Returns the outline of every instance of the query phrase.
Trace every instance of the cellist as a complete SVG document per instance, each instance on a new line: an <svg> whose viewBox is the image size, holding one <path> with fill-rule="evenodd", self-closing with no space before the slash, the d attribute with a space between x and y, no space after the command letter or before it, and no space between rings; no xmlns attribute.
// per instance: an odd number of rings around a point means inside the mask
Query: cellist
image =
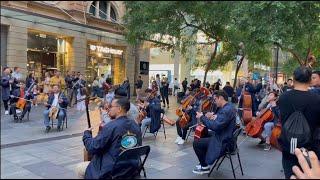
<svg viewBox="0 0 320 180"><path fill-rule="evenodd" d="M33 98L33 93L29 92L26 92L26 88L25 90L26 85L22 82L20 82L18 86L14 89L13 90L12 95L15 97L11 98L11 102L10 112L13 114L15 122L22 122L22 120L27 111L30 111L31 107L31 101L26 101L25 105L23 108L22 115L21 113L20 117L17 116L16 109L17 109L16 104L19 100L18 96L19 97L28 100L34 99Z"/></svg>
<svg viewBox="0 0 320 180"><path fill-rule="evenodd" d="M271 150L270 139L272 131L272 130L278 122L280 112L277 99L278 99L278 93L275 91L271 91L268 95L268 103L266 106L267 109L271 108L271 110L274 116L273 120L270 121L264 124L263 131L260 137L258 137L262 140L259 143L259 145L265 144L264 150L267 151ZM257 116L261 115L261 111L257 111Z"/></svg>
<svg viewBox="0 0 320 180"><path fill-rule="evenodd" d="M188 118L183 116L178 118L177 122L176 120L176 124L177 132L178 136L175 141L176 144L180 145L184 144L186 138L187 132L189 128L197 123L196 114L197 109L198 109L200 104L198 100L195 100L197 101L193 104L188 106L186 110L183 111L188 115L188 116L190 119L188 124L183 128L180 125L181 118Z"/></svg>

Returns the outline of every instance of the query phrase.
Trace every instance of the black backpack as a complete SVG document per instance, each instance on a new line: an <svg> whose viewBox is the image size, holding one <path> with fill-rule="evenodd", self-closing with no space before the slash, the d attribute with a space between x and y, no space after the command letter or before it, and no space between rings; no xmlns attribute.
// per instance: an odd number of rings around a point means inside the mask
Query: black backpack
<svg viewBox="0 0 320 180"><path fill-rule="evenodd" d="M295 110L289 117L283 125L282 127L282 131L280 137L280 142L282 146L283 151L288 152L289 152L294 155L294 149L297 148L306 147L310 145L312 140L312 134L307 120L302 112L300 111Z"/></svg>

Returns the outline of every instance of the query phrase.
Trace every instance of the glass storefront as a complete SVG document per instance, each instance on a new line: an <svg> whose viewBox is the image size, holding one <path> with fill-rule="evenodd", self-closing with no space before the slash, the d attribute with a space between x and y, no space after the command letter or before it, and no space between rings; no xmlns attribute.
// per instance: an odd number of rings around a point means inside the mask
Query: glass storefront
<svg viewBox="0 0 320 180"><path fill-rule="evenodd" d="M103 74L107 77L111 78L114 84L118 84L122 83L125 77L125 64L123 56L123 51L122 49L118 49L107 46L102 46L96 45L92 43L93 44L88 44L88 54L86 64L86 78L89 82L93 82L93 81L95 77L100 77L102 73Z"/></svg>
<svg viewBox="0 0 320 180"><path fill-rule="evenodd" d="M62 74L65 74L65 70L66 46L66 42L63 38L52 35L36 32L30 31L28 32L27 51L27 67L28 73L33 72L36 78L43 78L46 71L52 72L57 69L61 71Z"/></svg>

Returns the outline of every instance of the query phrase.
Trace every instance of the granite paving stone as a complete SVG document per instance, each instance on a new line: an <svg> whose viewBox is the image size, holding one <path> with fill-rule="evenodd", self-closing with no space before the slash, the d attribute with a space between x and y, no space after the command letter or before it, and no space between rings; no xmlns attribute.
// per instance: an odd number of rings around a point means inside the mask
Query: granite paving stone
<svg viewBox="0 0 320 180"><path fill-rule="evenodd" d="M74 179L78 178L74 170L78 163L83 162L83 148L82 136L83 130L87 128L85 116L84 112L77 112L74 107L68 111L68 128L61 132L56 132L56 126L50 133L44 133L42 112L44 107L39 106L32 109L30 116L30 121L21 123L13 123L9 116L1 114L1 146L15 143L19 143L11 147L1 148L1 179L12 178L20 179L25 178L37 179L44 178L54 178L61 179L66 178ZM152 134L147 134L143 141L143 145L150 145L151 151L145 165L148 179L159 178L169 179L167 178L183 179L187 178L194 179L219 179L224 178L228 179L233 178L229 159L225 159L217 172L215 169L210 178L205 175L200 176L192 173L192 171L199 162L195 154L192 146L193 142L193 137L189 137L189 140L183 145L178 145L174 143L177 136L176 131L176 127L165 124L167 139L164 138L163 132L159 132L156 140ZM240 135L238 141L239 151L244 173L244 176L241 176L240 167L236 167L236 175L238 179L275 178L284 178L281 161L281 153L273 148L269 151L264 151L263 147L257 146L259 140ZM172 119L176 119L175 110L178 106L175 97L170 97L170 102L174 102L166 111L166 115ZM237 156L233 156L232 159L235 166L238 166ZM74 137L66 137L65 135L77 134L81 134ZM52 141L51 137L59 138ZM39 140L40 138L41 142L30 140Z"/></svg>

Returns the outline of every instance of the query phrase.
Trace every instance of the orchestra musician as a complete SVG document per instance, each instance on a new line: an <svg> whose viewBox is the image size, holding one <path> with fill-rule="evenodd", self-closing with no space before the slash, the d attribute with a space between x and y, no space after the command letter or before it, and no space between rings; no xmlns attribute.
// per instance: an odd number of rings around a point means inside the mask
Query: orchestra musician
<svg viewBox="0 0 320 180"><path fill-rule="evenodd" d="M48 98L48 101L46 105L48 109L47 109L43 112L44 118L44 124L46 127L46 132L49 132L51 128L50 125L50 121L49 117L50 111L53 111L54 109L58 110L57 116L58 122L57 128L59 132L62 124L62 122L67 112L66 113L66 109L68 104L69 103L67 98L64 93L60 91L60 86L58 85L53 85L52 92Z"/></svg>
<svg viewBox="0 0 320 180"><path fill-rule="evenodd" d="M196 114L197 111L199 107L200 103L199 99L198 101L197 99L193 105L189 105L185 111L188 115L190 117L190 121L189 122L186 126L187 127L182 128L180 125L180 122L181 118L180 116L176 122L176 124L177 132L178 136L175 141L176 144L180 145L184 144L186 138L187 132L189 128L197 123Z"/></svg>
<svg viewBox="0 0 320 180"><path fill-rule="evenodd" d="M127 97L127 94L122 91L114 91L114 87L110 88L107 95L106 94L106 99L104 104L103 107L101 117L102 118L101 121L105 124L109 123L111 120L111 119L108 114L108 111L110 107L112 100L115 98ZM137 117L139 113L138 109L134 104L130 102L130 108L127 114L127 116L129 119L136 120ZM108 94L111 93L110 97L108 97ZM137 122L136 122L137 124L139 123Z"/></svg>
<svg viewBox="0 0 320 180"><path fill-rule="evenodd" d="M160 123L160 118L162 110L161 108L161 104L160 100L156 97L156 93L158 92L151 90L153 89L146 89L145 92L149 98L147 99L149 100L145 101L143 105L139 104L136 104L141 108L146 109L147 115L141 122L141 132L144 132L149 124L150 126L150 133L153 133L159 130L161 124Z"/></svg>
<svg viewBox="0 0 320 180"><path fill-rule="evenodd" d="M20 82L18 87L13 90L12 95L15 97L12 97L10 101L11 101L11 105L10 110L11 114L13 114L15 122L19 122L18 121L22 122L22 120L27 112L31 110L31 101L26 101L26 103L23 108L22 114L18 118L16 111L17 110L16 103L17 103L19 99L18 97L23 98L27 100L30 100L34 98L33 94L30 90L29 92L25 90L26 85L22 82Z"/></svg>
<svg viewBox="0 0 320 180"><path fill-rule="evenodd" d="M138 146L142 144L142 137L140 129L138 125L133 121L127 117L127 113L130 108L130 103L128 99L123 97L113 99L110 107L108 113L112 120L112 121L102 127L96 137L92 137L92 127L85 131L82 139L85 147L88 152L92 155L92 160L79 163L76 169L77 173L80 178L91 179L97 179L108 178L116 176L114 173L121 174L123 179L124 178L132 175L133 171L136 170L139 165L139 159L131 161L121 161L121 167L117 167L117 172L110 172L113 168L116 159L122 151L132 147Z"/></svg>
<svg viewBox="0 0 320 180"><path fill-rule="evenodd" d="M211 165L220 157L221 153L225 151L228 143L232 141L233 133L236 128L236 110L233 104L228 102L228 95L224 91L220 90L214 93L214 98L216 105L220 108L216 114L209 112L204 115L202 112L197 112L196 118L200 119L200 121L212 132L209 132L209 137L203 138L198 139L193 142L193 147L196 154L200 163L193 171L193 173L198 174L202 174L209 173Z"/></svg>
<svg viewBox="0 0 320 180"><path fill-rule="evenodd" d="M272 130L278 122L279 118L280 112L277 99L278 97L278 93L275 91L273 91L269 93L268 98L268 103L266 107L264 107L268 109L271 108L271 110L274 115L274 116L273 120L270 121L265 123L264 126L263 131L260 137L261 141L260 140L259 145L266 143L265 144L265 148L263 149L267 151L271 149L270 140ZM260 115L260 112L257 112L257 116Z"/></svg>

